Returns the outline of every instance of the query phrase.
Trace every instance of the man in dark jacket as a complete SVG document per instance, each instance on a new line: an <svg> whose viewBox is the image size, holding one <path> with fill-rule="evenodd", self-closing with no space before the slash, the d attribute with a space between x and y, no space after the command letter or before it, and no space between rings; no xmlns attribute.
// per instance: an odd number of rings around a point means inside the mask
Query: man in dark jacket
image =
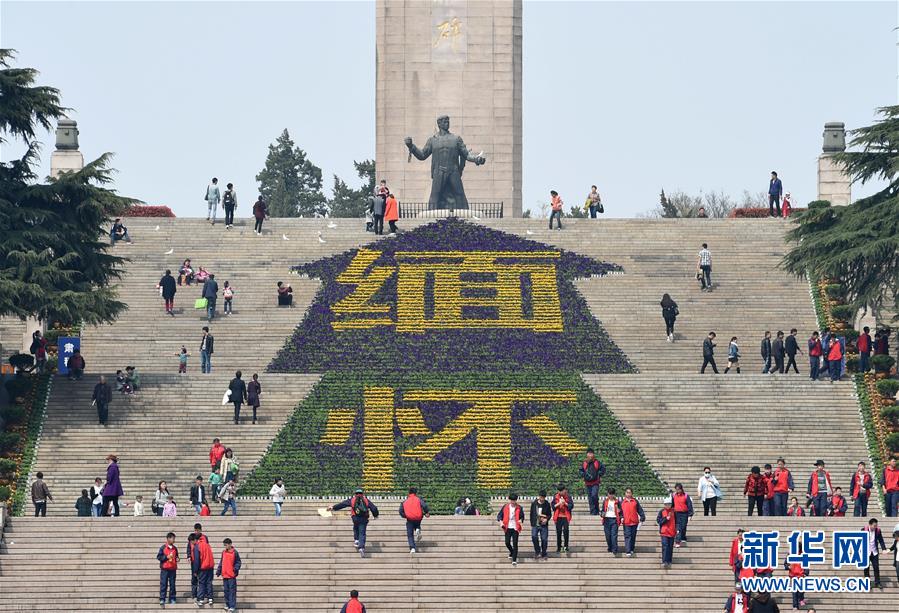
<svg viewBox="0 0 899 613"><path fill-rule="evenodd" d="M86 362L81 354L79 349L75 349L73 355L68 358L67 366L68 370L68 376L70 379L79 380L82 378L86 366Z"/></svg>
<svg viewBox="0 0 899 613"><path fill-rule="evenodd" d="M234 406L234 423L239 425L240 417L240 409L242 404L247 401L247 388L245 382L241 379L242 375L241 371L236 371L235 376L229 384L230 395L230 399Z"/></svg>
<svg viewBox="0 0 899 613"><path fill-rule="evenodd" d="M532 503L530 509L530 519L532 538L536 558L546 560L547 558L548 536L548 523L552 513L551 505L547 499L545 489L538 492L538 496Z"/></svg>
<svg viewBox="0 0 899 613"><path fill-rule="evenodd" d="M714 349L715 345L714 340L716 336L715 332L709 332L708 337L703 342L703 363L699 374L704 374L705 370L708 365L711 365L714 373L719 374L714 358Z"/></svg>
<svg viewBox="0 0 899 613"><path fill-rule="evenodd" d="M169 269L167 269L157 285L160 290L165 303L166 313L173 317L174 298L176 291L176 282Z"/></svg>
<svg viewBox="0 0 899 613"><path fill-rule="evenodd" d="M772 344L772 353L775 365L774 371L783 374L784 372L784 358L785 354L784 337L784 333L781 331L777 331L775 339Z"/></svg>
<svg viewBox="0 0 899 613"><path fill-rule="evenodd" d="M882 589L879 560L881 552L886 550L885 542L881 530L878 526L878 520L873 517L863 529L869 542L869 565L864 570L864 577L870 577L870 571L873 567L874 577L874 587Z"/></svg>
<svg viewBox="0 0 899 613"><path fill-rule="evenodd" d="M769 331L765 331L763 339L761 343L760 353L764 363L762 374L768 374L771 370L772 351L771 332Z"/></svg>
<svg viewBox="0 0 899 613"><path fill-rule="evenodd" d="M201 372L205 374L211 373L211 356L214 351L214 337L209 332L209 326L203 326L203 335L201 339L201 344L199 349L201 358Z"/></svg>
<svg viewBox="0 0 899 613"><path fill-rule="evenodd" d="M46 512L47 502L53 500L48 487L43 480L43 472L38 472L34 481L31 486L31 496L34 507L34 516L46 517Z"/></svg>
<svg viewBox="0 0 899 613"><path fill-rule="evenodd" d="M781 217L781 208L780 203L783 190L781 181L775 171L772 171L770 180L768 193L769 199L769 216L776 217Z"/></svg>
<svg viewBox="0 0 899 613"><path fill-rule="evenodd" d="M797 329L791 328L789 336L788 335L785 340L784 347L785 352L788 357L788 361L785 368L785 372L789 372L790 367L792 366L796 374L799 374L798 368L796 362L796 353L802 353L799 347L796 337Z"/></svg>
<svg viewBox="0 0 899 613"><path fill-rule="evenodd" d="M190 488L190 500L195 509L196 513L199 515L202 510L202 505L207 502L206 493L206 489L203 485L203 481L202 476L198 475L195 481L195 485Z"/></svg>
<svg viewBox="0 0 899 613"><path fill-rule="evenodd" d="M92 396L92 403L96 406L98 414L98 420L101 425L106 426L108 418L108 406L111 401L111 388L106 381L105 376L101 375L97 384L95 385Z"/></svg>
<svg viewBox="0 0 899 613"><path fill-rule="evenodd" d="M335 511L347 508L351 509L351 514L353 525L354 545L358 550L361 558L365 556L365 548L367 528L370 515L377 519L379 512L375 504L366 498L362 489L358 487L355 491L353 496L335 505L328 507L328 511Z"/></svg>
<svg viewBox="0 0 899 613"><path fill-rule="evenodd" d="M377 236L383 234L383 226L386 203L386 194L382 196L378 195L374 196L374 200L372 204L372 210L374 222L374 231Z"/></svg>
<svg viewBox="0 0 899 613"><path fill-rule="evenodd" d="M202 297L207 299L207 319L211 322L214 317L217 298L218 285L215 279L214 274L210 274L204 284L202 291Z"/></svg>
<svg viewBox="0 0 899 613"><path fill-rule="evenodd" d="M598 498L601 479L605 472L605 467L595 456L593 448L587 450L586 454L586 458L579 470L579 474L583 478L591 515L599 515L599 502Z"/></svg>

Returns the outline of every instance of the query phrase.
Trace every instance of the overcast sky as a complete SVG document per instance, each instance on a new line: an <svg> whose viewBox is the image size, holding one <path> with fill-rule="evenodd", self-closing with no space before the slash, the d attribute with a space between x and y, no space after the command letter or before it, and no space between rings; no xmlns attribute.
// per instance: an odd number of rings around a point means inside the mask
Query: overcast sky
<svg viewBox="0 0 899 613"><path fill-rule="evenodd" d="M598 183L609 215L631 218L655 206L660 190L722 190L734 195L766 189L769 171L776 168L798 204L816 197L816 162L825 121L844 121L850 128L871 123L876 107L897 103L896 2L663 2L524 2L524 208L534 208L552 187L571 203L581 202L591 183ZM334 173L356 185L353 161L375 156L374 104L375 32L374 2L65 2L4 2L0 6L1 46L19 50L19 65L39 68L41 83L59 87L79 126L82 151L89 160L106 151L116 152L117 190L152 204L169 204L179 216L203 216L205 185L212 174L235 183L242 203L255 198L255 175L263 165L267 147L285 127L325 174L328 189ZM42 174L48 173L53 136L44 138ZM17 147L5 147L3 161L21 152Z"/></svg>

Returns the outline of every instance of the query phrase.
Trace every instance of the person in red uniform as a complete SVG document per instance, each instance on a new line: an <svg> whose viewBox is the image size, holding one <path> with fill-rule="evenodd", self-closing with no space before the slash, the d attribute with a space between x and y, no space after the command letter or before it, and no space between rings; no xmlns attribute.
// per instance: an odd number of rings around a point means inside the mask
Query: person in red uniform
<svg viewBox="0 0 899 613"><path fill-rule="evenodd" d="M801 564L797 563L790 564L785 559L784 564L784 569L788 570L790 579L800 579L808 574L808 571L804 569ZM797 590L792 593L792 601L793 609L795 610L805 606L805 597L803 592ZM801 555L801 547L799 552Z"/></svg>
<svg viewBox="0 0 899 613"><path fill-rule="evenodd" d="M190 556L192 563L192 569L197 575L197 594L195 603L199 608L204 604L213 605L213 596L212 577L215 566L214 555L207 538L202 532L202 525L197 522L194 526L195 541L194 539Z"/></svg>
<svg viewBox="0 0 899 613"><path fill-rule="evenodd" d="M870 328L866 325L857 340L856 345L859 352L859 356L860 360L859 365L859 371L864 373L870 371L870 356L873 349L873 342L870 333Z"/></svg>
<svg viewBox="0 0 899 613"><path fill-rule="evenodd" d="M829 366L831 381L834 382L839 380L841 376L843 353L843 349L839 339L835 335L830 337L829 345L827 349L827 358Z"/></svg>
<svg viewBox="0 0 899 613"><path fill-rule="evenodd" d="M771 464L765 464L762 476L765 486L765 494L762 509L763 516L774 516L774 478Z"/></svg>
<svg viewBox="0 0 899 613"><path fill-rule="evenodd" d="M675 514L671 497L664 499L664 506L658 513L656 521L659 526L659 530L661 543L661 562L662 568L670 568L673 556L674 541L677 531Z"/></svg>
<svg viewBox="0 0 899 613"><path fill-rule="evenodd" d="M767 490L767 486L758 466L753 466L750 473L747 477L744 486L744 495L747 496L748 506L747 516L752 516L755 508L758 516L762 516L763 512L763 504Z"/></svg>
<svg viewBox="0 0 899 613"><path fill-rule="evenodd" d="M794 489L794 484L791 472L786 468L784 459L780 457L777 461L777 467L773 473L774 495L774 516L787 516L787 503L789 495Z"/></svg>
<svg viewBox="0 0 899 613"><path fill-rule="evenodd" d="M605 472L605 467L596 456L593 449L588 449L586 453L586 458L579 470L580 476L583 478L589 505L589 511L591 515L599 515L599 488L601 479Z"/></svg>
<svg viewBox="0 0 899 613"><path fill-rule="evenodd" d="M886 509L888 517L894 517L899 516L899 485L899 469L896 458L892 457L882 473L880 481L880 485L885 495Z"/></svg>
<svg viewBox="0 0 899 613"><path fill-rule="evenodd" d="M555 524L557 539L557 553L567 553L569 546L569 528L572 517L573 504L573 500L569 493L566 485L560 484L557 492L554 496L551 505L553 512L552 518Z"/></svg>
<svg viewBox="0 0 899 613"><path fill-rule="evenodd" d="M340 613L367 613L365 605L359 601L359 592L353 588L350 593L350 599L342 606Z"/></svg>
<svg viewBox="0 0 899 613"><path fill-rule="evenodd" d="M675 491L672 496L673 508L675 512L677 530L675 541L675 547L679 548L687 539L687 527L689 518L695 514L691 497L685 493L684 489L681 483L675 483Z"/></svg>
<svg viewBox="0 0 899 613"><path fill-rule="evenodd" d="M625 554L628 557L633 557L635 552L636 538L639 525L645 521L645 514L638 500L633 496L633 492L631 488L625 489L625 496L620 502L622 522L624 532Z"/></svg>
<svg viewBox="0 0 899 613"><path fill-rule="evenodd" d="M219 438L215 438L209 453L209 459L212 470L218 469L220 466L222 457L224 456L226 448L222 445Z"/></svg>
<svg viewBox="0 0 899 613"><path fill-rule="evenodd" d="M224 546L216 572L216 576L222 577L225 602L225 607L229 613L234 613L236 608L237 594L237 579L241 566L241 559L239 554L234 547L230 538L225 538L223 542Z"/></svg>
<svg viewBox="0 0 899 613"><path fill-rule="evenodd" d="M744 529L738 528L736 537L732 540L729 557L729 565L736 579L738 578L741 566L741 555L740 548L743 538Z"/></svg>
<svg viewBox="0 0 899 613"><path fill-rule="evenodd" d="M859 462L857 470L853 475L851 479L849 492L854 504L853 515L856 517L867 517L867 506L873 484L873 479L870 473L867 473L865 462Z"/></svg>
<svg viewBox="0 0 899 613"><path fill-rule="evenodd" d="M162 608L166 603L174 605L176 602L176 578L178 559L179 555L178 550L174 543L176 536L173 532L168 532L166 536L166 543L161 546L157 555L157 559L160 564L160 598L159 603Z"/></svg>
<svg viewBox="0 0 899 613"><path fill-rule="evenodd" d="M505 544L508 550L513 566L517 566L518 548L518 541L524 519L524 515L522 507L517 502L518 497L517 494L511 493L508 498L509 502L501 507L497 515L497 521L504 532L505 536Z"/></svg>
<svg viewBox="0 0 899 613"><path fill-rule="evenodd" d="M840 487L836 487L829 503L827 511L827 515L840 517L845 516L848 505Z"/></svg>
<svg viewBox="0 0 899 613"><path fill-rule="evenodd" d="M820 459L815 462L815 470L811 475L808 482L807 493L808 498L813 506L814 514L820 518L826 515L828 504L828 497L833 495L834 490L829 472L825 470L825 462Z"/></svg>
<svg viewBox="0 0 899 613"><path fill-rule="evenodd" d="M410 486L407 497L400 506L399 511L400 516L406 519L406 529L407 539L411 554L416 553L416 544L421 538L421 522L424 517L429 517L429 507L417 494L417 488Z"/></svg>
<svg viewBox="0 0 899 613"><path fill-rule="evenodd" d="M613 555L618 555L618 529L622 520L620 503L613 488L607 490L607 496L603 501L601 507L601 519L607 546L607 551Z"/></svg>
<svg viewBox="0 0 899 613"><path fill-rule="evenodd" d="M384 221L389 222L390 234L396 234L398 230L397 229L396 222L399 218L398 203L394 195L391 192L387 197L385 203Z"/></svg>
<svg viewBox="0 0 899 613"><path fill-rule="evenodd" d="M801 517L806 515L805 511L799 504L798 500L795 496L790 499L790 505L787 511L787 516Z"/></svg>
<svg viewBox="0 0 899 613"><path fill-rule="evenodd" d="M734 587L734 591L727 599L724 609L725 613L748 613L749 597L743 590L741 582L737 582Z"/></svg>

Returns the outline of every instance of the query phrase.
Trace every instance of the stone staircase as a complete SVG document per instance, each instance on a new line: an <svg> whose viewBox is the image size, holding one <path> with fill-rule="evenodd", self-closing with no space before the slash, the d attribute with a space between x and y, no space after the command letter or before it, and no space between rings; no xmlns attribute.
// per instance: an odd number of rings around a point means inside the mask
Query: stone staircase
<svg viewBox="0 0 899 613"><path fill-rule="evenodd" d="M746 513L746 500L742 494L745 479L753 465L776 464L777 457L784 457L793 475L796 495L804 504L807 484L817 459L823 459L834 481L846 494L858 461L870 464L852 382L843 381L833 384L795 375L705 375L680 373L675 376L651 374L625 376L605 375L584 375L584 379L606 402L658 473L673 488L674 482L682 482L697 504L696 488L704 466L711 465L726 497L718 507L719 511ZM868 512L876 516L880 503L871 498Z"/></svg>
<svg viewBox="0 0 899 613"><path fill-rule="evenodd" d="M336 611L351 588L359 589L371 612L535 609L633 611L720 611L733 586L726 559L736 526L858 528L857 519L743 519L742 484L750 466L786 457L801 495L815 458L824 458L838 484L846 487L854 464L867 454L852 385L810 382L804 375L761 377L758 344L764 330L799 328L801 345L816 323L806 282L778 272L786 224L772 220L565 220L564 231L548 231L545 220L504 219L479 222L490 227L623 266L623 273L576 282L593 314L642 374L583 376L627 429L654 468L671 484L680 480L692 494L703 465L711 463L727 494L718 518L694 518L689 546L676 552L673 570L659 570L657 532L651 523L641 535L637 559L606 559L600 527L581 515L573 526L571 556L539 565L529 559L513 571L507 563L500 534L490 518L432 518L426 526L423 552L410 559L393 500L384 500L385 518L372 525L370 559L360 563L350 545L348 520L313 517L326 500L311 498L288 502L283 518L273 519L270 501L241 499L239 518L208 518L208 534L217 554L223 537L233 538L247 565L240 582L241 606L264 611ZM85 329L81 343L89 371L81 383L55 378L34 469L42 471L56 499L46 520L13 518L0 547L0 590L12 610L143 610L154 607L157 579L155 553L168 529L175 530L181 548L194 521L188 507L188 490L196 473L208 475L208 448L216 435L234 449L246 476L320 374L268 374L264 370L302 318L319 287L318 281L289 275L289 268L376 241L357 220L294 220L267 221L265 236L253 235L251 222L240 220L232 231L194 219L126 219L134 243L113 248L131 259L118 289L129 309L115 324ZM166 316L155 286L166 267L176 271L187 256L236 287L234 316L218 316L210 326L216 339L212 375L199 375L199 342L205 314L192 308L200 288L178 288L175 318ZM106 454L117 452L128 503L141 493L147 504L159 480L167 480L184 516L169 522L150 517L86 520L74 519L74 499L104 471ZM114 396L108 428L99 427L89 398L98 373L111 374L129 364L139 367L144 389L133 397ZM237 368L247 380L258 371L264 390L260 424L233 426L231 407L220 404L223 392ZM884 564L887 590L860 597L840 594L809 596L820 610L896 611L894 571ZM698 376L702 341L709 329L718 332L719 366L723 369L729 337L739 336L744 357L743 375ZM708 242L713 255L715 292L701 293L693 276L700 243ZM666 291L680 304L676 343L667 343L658 302ZM295 309L277 308L274 287L280 279L293 285ZM184 343L192 354L188 375L178 376L176 353ZM185 607L189 576L180 573L180 609ZM646 501L647 514L652 521L660 503ZM427 222L402 219L405 231ZM316 496L316 492L290 491L293 496ZM521 551L531 550L525 533Z"/></svg>
<svg viewBox="0 0 899 613"><path fill-rule="evenodd" d="M318 379L315 375L286 375L259 374L263 390L258 424L251 425L252 410L244 405L241 412L242 423L234 426L232 404L222 406L221 401L231 375L214 373L210 375L143 375L141 390L130 397L115 392L110 406L108 426L100 426L91 399L94 377L77 382L55 377L34 469L42 472L56 502L50 505L51 514L67 514L82 490L91 486L95 477L105 478L106 455L117 454L125 495L123 501L132 502L137 494L143 495L146 508L160 480L166 480L177 503L186 510L189 504L189 490L196 475L201 474L206 480L210 471L208 452L214 437L220 437L223 444L232 448L243 475L248 474L262 456L269 443ZM245 377L248 381L252 373L247 371Z"/></svg>
<svg viewBox="0 0 899 613"><path fill-rule="evenodd" d="M636 558L615 558L606 553L597 519L575 515L571 537L571 554L536 563L527 530L520 541L521 562L517 568L510 566L496 522L490 517L435 517L425 521L418 554L408 554L403 523L392 506L370 524L366 559L360 560L352 547L350 521L345 518L206 517L203 526L218 561L223 537L232 538L244 564L239 580L238 603L240 610L337 612L351 589L358 589L369 611L420 612L535 610L674 611L720 612L734 584L727 563L730 544L737 527L765 529L780 525L769 520L735 521L731 518L693 518L686 547L675 550L672 569L660 570L658 530L648 522L638 536ZM0 553L0 585L6 610L123 611L155 609L158 592L158 563L154 557L168 530L175 531L182 555L195 518L48 519L14 518L6 530ZM897 583L891 567L883 566L884 589L865 594L807 594L808 603L822 611L895 612ZM795 519L789 525L799 529L859 529L861 521L851 518ZM190 578L185 559L178 573L178 604L168 609L195 610L189 599ZM831 570L828 565L813 567L815 575L858 576L861 571ZM214 581L216 606L221 606L221 580ZM778 595L782 611L789 610L790 594ZM651 523L658 508L646 508ZM556 537L550 529L551 552ZM785 555L785 537L780 556Z"/></svg>
<svg viewBox="0 0 899 613"><path fill-rule="evenodd" d="M9 356L21 350L22 336L25 331L25 322L16 317L0 317L0 359L5 365Z"/></svg>

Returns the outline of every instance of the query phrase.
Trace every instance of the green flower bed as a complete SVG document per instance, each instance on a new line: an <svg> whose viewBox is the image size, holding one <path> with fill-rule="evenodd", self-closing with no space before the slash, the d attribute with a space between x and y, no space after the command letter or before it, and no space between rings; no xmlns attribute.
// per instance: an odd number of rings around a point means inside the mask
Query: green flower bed
<svg viewBox="0 0 899 613"><path fill-rule="evenodd" d="M28 501L27 493L29 485L28 481L36 453L36 444L42 429L45 412L52 382L52 375L46 374L36 379L33 400L24 432L24 440L20 444L19 464L16 482L15 491L12 497L12 513L18 516L23 514Z"/></svg>
<svg viewBox="0 0 899 613"><path fill-rule="evenodd" d="M860 410L865 436L865 440L869 457L875 462L882 462L886 459L882 457L878 442L876 428L874 423L871 402L867 386L863 374L857 374L853 376L859 403ZM876 488L881 501L882 508L885 508L885 502L880 488ZM871 469L877 474L876 466Z"/></svg>
<svg viewBox="0 0 899 613"><path fill-rule="evenodd" d="M622 491L629 486L642 496L664 496L666 489L609 409L576 374L556 374L537 371L524 371L512 374L468 373L434 374L387 374L335 373L325 375L301 404L271 445L269 451L241 486L242 495L266 496L275 477L283 478L289 492L315 492L321 495L347 495L366 481L389 483L390 487L366 487L368 492L382 494L404 494L409 486L417 486L436 513L451 513L459 497L468 496L484 509L490 497L513 491L528 495L543 487L549 490L562 481L576 492L583 486L578 471L585 449L592 446L608 469L602 483ZM488 399L513 390L524 398L554 391L572 394L572 401L519 401L512 403L507 426L511 432L510 483L491 487L483 483L504 481L484 467L486 444L478 440L478 428L437 452L433 460L403 456L440 433L446 433L472 406L473 402L403 400L418 389L443 394L489 390ZM389 419L386 447L376 462L365 455L384 441L376 439L367 420L373 409L366 409L365 388L390 388L388 404L396 408L393 418L378 414L381 423ZM521 423L530 424L552 422L570 439L567 447L552 436L542 438ZM481 420L485 429L503 407L485 410L475 421ZM377 478L378 470L392 471L392 479Z"/></svg>

